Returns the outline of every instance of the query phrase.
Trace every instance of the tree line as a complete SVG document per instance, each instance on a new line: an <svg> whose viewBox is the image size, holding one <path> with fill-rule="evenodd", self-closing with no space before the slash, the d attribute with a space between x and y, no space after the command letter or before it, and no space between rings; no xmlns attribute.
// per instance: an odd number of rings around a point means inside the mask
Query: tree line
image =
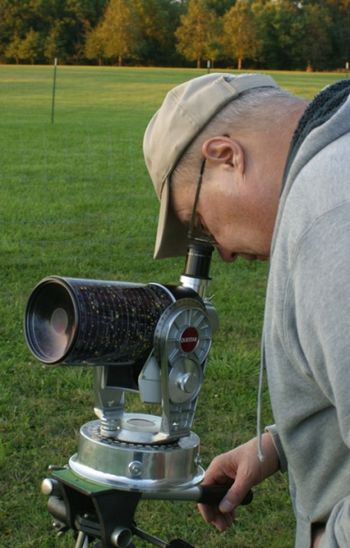
<svg viewBox="0 0 350 548"><path fill-rule="evenodd" d="M251 68L329 70L344 68L350 60L350 0L118 0L0 0L0 63L52 63L54 58L58 58L60 63L73 64L130 64L164 66L202 66L209 61L211 66L234 66L238 68Z"/></svg>

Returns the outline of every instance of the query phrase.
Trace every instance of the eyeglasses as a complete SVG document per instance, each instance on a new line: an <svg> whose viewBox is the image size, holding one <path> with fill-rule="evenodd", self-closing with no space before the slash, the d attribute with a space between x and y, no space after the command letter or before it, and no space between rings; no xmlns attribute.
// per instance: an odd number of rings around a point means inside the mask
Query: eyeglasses
<svg viewBox="0 0 350 548"><path fill-rule="evenodd" d="M201 188L206 164L206 157L202 161L200 169L198 181L196 186L196 190L192 210L187 236L189 240L195 240L207 243L213 245L216 243L214 238L203 225L197 213L197 209L199 198Z"/></svg>

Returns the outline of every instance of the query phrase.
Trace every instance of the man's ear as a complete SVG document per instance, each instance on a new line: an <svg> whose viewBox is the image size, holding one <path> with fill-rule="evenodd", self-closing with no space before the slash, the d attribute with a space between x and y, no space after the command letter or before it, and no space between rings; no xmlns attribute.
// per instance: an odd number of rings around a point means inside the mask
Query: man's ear
<svg viewBox="0 0 350 548"><path fill-rule="evenodd" d="M226 136L216 136L205 141L202 146L202 153L206 159L214 163L225 163L237 169L242 173L244 172L244 150L239 142Z"/></svg>

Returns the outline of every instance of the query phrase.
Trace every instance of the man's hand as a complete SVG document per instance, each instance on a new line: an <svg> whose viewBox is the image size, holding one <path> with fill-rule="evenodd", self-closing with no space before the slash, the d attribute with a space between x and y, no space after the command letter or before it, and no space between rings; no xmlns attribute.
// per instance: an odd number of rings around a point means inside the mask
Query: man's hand
<svg viewBox="0 0 350 548"><path fill-rule="evenodd" d="M316 523L312 525L312 548L318 548L325 530L325 526L322 524Z"/></svg>
<svg viewBox="0 0 350 548"><path fill-rule="evenodd" d="M220 503L219 507L211 507L200 503L199 510L205 521L214 525L221 532L228 528L232 523L234 519L234 510L241 502L251 488L262 481L269 476L276 472L279 468L278 456L270 434L265 432L262 437L262 445L265 458L264 462L260 462L257 455L257 438L253 439L246 443L236 448L213 459L205 474L203 485L220 484L231 484L233 480L234 483Z"/></svg>

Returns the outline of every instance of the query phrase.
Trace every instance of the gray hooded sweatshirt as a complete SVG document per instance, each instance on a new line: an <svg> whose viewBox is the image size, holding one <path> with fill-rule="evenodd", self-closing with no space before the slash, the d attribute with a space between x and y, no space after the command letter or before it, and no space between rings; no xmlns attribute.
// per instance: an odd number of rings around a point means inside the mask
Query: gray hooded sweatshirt
<svg viewBox="0 0 350 548"><path fill-rule="evenodd" d="M329 115L304 132L301 141L290 156L273 239L266 303L263 344L263 352L276 428L273 433L279 450L281 463L287 462L293 505L297 520L296 548L311 547L311 523L318 522L326 524L326 531L321 544L322 548L350 547L350 101L349 86L336 106L329 107ZM334 87L330 86L322 93L327 97ZM310 113L317 113L317 105Z"/></svg>

